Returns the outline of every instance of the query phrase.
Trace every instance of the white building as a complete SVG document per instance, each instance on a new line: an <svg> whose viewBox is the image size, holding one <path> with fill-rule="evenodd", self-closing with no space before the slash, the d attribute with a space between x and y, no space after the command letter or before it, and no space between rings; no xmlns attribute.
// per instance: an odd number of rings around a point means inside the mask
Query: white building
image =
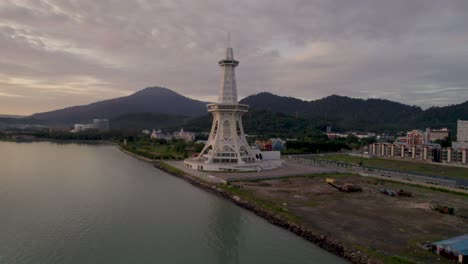
<svg viewBox="0 0 468 264"><path fill-rule="evenodd" d="M457 125L457 140L456 142L452 142L452 147L455 149L468 149L468 121L466 120L458 120Z"/></svg>
<svg viewBox="0 0 468 264"><path fill-rule="evenodd" d="M181 139L187 142L191 142L195 140L195 133L191 132L184 131L183 128L180 131L174 132L174 137L177 139Z"/></svg>
<svg viewBox="0 0 468 264"><path fill-rule="evenodd" d="M173 136L169 134L164 133L160 130L153 130L150 136L151 139L157 139L172 140L173 138Z"/></svg>
<svg viewBox="0 0 468 264"><path fill-rule="evenodd" d="M75 133L80 132L87 131L85 130L95 129L95 128L94 124L76 124L75 123L74 128L71 132Z"/></svg>
<svg viewBox="0 0 468 264"><path fill-rule="evenodd" d="M76 124L74 125L74 129L70 132L74 133L81 132L92 129L95 129L101 132L109 131L109 120L107 119L93 119L93 123L87 124Z"/></svg>
<svg viewBox="0 0 468 264"><path fill-rule="evenodd" d="M98 130L99 131L109 131L110 128L109 121L108 119L93 119L93 128Z"/></svg>
<svg viewBox="0 0 468 264"><path fill-rule="evenodd" d="M457 125L457 141L460 142L468 142L468 121L464 120L458 120Z"/></svg>
<svg viewBox="0 0 468 264"><path fill-rule="evenodd" d="M226 50L226 58L220 61L219 64L223 69L222 73L223 79L221 87L219 91L218 102L208 105L208 110L213 116L213 121L211 131L205 146L197 157L184 160L186 166L194 169L206 171L256 171L275 168L283 164L279 152L273 153L263 154L258 150L254 150L249 146L244 133L242 122L242 115L248 111L248 105L238 104L236 80L235 75L235 68L240 63L233 57L233 49L229 47Z"/></svg>
<svg viewBox="0 0 468 264"><path fill-rule="evenodd" d="M83 124L76 124L75 123L74 128L71 132L75 133L84 131L84 129L85 125Z"/></svg>

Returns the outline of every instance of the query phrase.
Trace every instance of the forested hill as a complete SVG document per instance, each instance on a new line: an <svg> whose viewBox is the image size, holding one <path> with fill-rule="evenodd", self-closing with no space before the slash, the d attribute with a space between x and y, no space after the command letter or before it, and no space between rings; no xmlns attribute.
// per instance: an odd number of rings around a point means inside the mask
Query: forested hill
<svg viewBox="0 0 468 264"><path fill-rule="evenodd" d="M411 106L387 100L379 99L359 99L342 96L334 95L313 101L305 101L290 97L285 97L279 96L269 93L264 92L244 98L241 102L249 105L252 109L269 111L281 113L296 117L314 120L316 124L325 125L331 125L340 130L394 131L416 128L435 127L446 126L451 128L455 128L456 120L461 119L468 119L468 101L462 104L443 107L434 107L427 110L423 110L417 106Z"/></svg>
<svg viewBox="0 0 468 264"><path fill-rule="evenodd" d="M301 131L301 135L312 128L324 130L327 125L331 125L335 131L346 131L353 130L357 131L394 132L417 128L422 129L429 127L447 127L454 130L458 119L468 119L468 102L461 104L442 107L434 107L424 110L417 106L411 106L383 99L359 99L335 95L330 96L317 100L307 101L291 97L285 97L264 92L244 98L241 103L250 105L251 110L245 116L246 128L251 127L249 133L266 133L275 134L279 131L291 133ZM70 125L74 123L89 122L94 118L106 118L111 119L111 126L120 129L161 128L183 126L188 129L209 130L211 121L206 108L206 103L188 98L169 89L158 87L150 87L128 96L96 102L88 105L76 106L38 114L17 120L6 118L0 118L0 125L7 126L12 123L27 123L28 121L37 123Z"/></svg>
<svg viewBox="0 0 468 264"><path fill-rule="evenodd" d="M206 103L188 98L177 93L169 89L160 87L149 87L128 96L101 101L86 105L75 106L66 108L32 115L31 118L52 122L72 124L70 123L87 122L95 118L106 118L110 119L125 115L140 113L160 114L182 116L188 116L192 117L204 115L206 112Z"/></svg>

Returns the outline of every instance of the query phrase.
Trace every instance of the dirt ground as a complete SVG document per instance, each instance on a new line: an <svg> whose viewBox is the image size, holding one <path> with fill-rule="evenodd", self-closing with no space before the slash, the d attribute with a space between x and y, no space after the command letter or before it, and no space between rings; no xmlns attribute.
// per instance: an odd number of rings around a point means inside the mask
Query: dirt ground
<svg viewBox="0 0 468 264"><path fill-rule="evenodd" d="M417 260L422 263L446 263L445 259L438 260L438 256L419 247L423 242L432 242L463 234L468 234L468 218L457 215L457 213L464 214L468 211L468 197L424 188L397 183L385 182L375 179L346 174L337 174L332 176L303 177L268 180L253 182L236 182L237 185L252 192L256 196L281 203L284 209L297 216L307 225L339 239L349 246L361 249L367 253L378 256L386 263L413 263L408 259ZM351 183L362 187L362 192L354 193L348 193L340 192L325 182L325 177L335 178L338 184ZM402 189L413 193L413 197L388 196L379 192L380 188L388 188L396 191ZM455 208L455 215L446 215L431 209L432 205L443 205Z"/></svg>

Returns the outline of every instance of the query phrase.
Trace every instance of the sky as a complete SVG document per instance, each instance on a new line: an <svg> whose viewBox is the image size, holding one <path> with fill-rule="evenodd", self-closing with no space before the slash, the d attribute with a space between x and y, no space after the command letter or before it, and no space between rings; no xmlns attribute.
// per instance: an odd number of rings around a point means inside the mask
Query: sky
<svg viewBox="0 0 468 264"><path fill-rule="evenodd" d="M239 0L235 1L207 0L0 0L0 114L15 114L24 115L128 95L149 86L167 87L185 96L206 101L214 101L220 84L221 70L216 62L223 57L229 31L235 56L240 62L236 70L239 97L243 97L265 91L280 95L312 100L335 94L360 98L383 98L421 107L440 106L461 103L468 99L468 0L287 0Z"/></svg>

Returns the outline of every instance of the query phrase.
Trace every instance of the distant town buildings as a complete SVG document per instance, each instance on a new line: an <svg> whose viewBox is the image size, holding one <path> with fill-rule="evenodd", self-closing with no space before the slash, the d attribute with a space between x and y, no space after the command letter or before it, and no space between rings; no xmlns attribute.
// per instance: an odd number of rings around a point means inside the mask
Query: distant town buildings
<svg viewBox="0 0 468 264"><path fill-rule="evenodd" d="M285 149L286 143L286 142L279 138L272 138L268 140L262 140L264 141L259 140L255 141L254 147L258 148L259 150L266 151L280 151Z"/></svg>
<svg viewBox="0 0 468 264"><path fill-rule="evenodd" d="M191 132L184 131L182 128L180 131L178 131L174 132L174 137L177 139L181 139L185 141L186 142L191 142L195 140L195 133Z"/></svg>
<svg viewBox="0 0 468 264"><path fill-rule="evenodd" d="M451 147L445 148L441 148L440 145L431 143L431 144L418 145L383 143L374 143L369 146L369 152L371 156L388 158L392 158L416 160L445 163L467 165L467 149L465 148L456 149Z"/></svg>
<svg viewBox="0 0 468 264"><path fill-rule="evenodd" d="M151 140L152 139L162 139L166 140L179 139L183 140L186 142L191 142L195 140L196 133L192 132L185 131L182 129L171 134L163 132L159 129L157 130L153 130L150 135ZM145 134L146 134L145 130L141 132Z"/></svg>
<svg viewBox="0 0 468 264"><path fill-rule="evenodd" d="M268 151L272 151L272 142L269 140L256 140L253 147L255 147L259 149L259 150Z"/></svg>
<svg viewBox="0 0 468 264"><path fill-rule="evenodd" d="M151 139L157 139L172 140L173 136L169 134L165 133L164 133L160 130L153 130L150 136Z"/></svg>
<svg viewBox="0 0 468 264"><path fill-rule="evenodd" d="M414 130L407 132L406 137L399 137L395 139L395 144L406 144L410 146L418 146L425 145L433 143L438 140L443 140L450 136L450 130L446 128L436 129L426 128L426 131L418 130Z"/></svg>
<svg viewBox="0 0 468 264"><path fill-rule="evenodd" d="M75 123L74 128L71 132L76 133L86 131L84 130L94 129L94 125L92 124L76 124Z"/></svg>
<svg viewBox="0 0 468 264"><path fill-rule="evenodd" d="M378 135L376 136L376 140L379 142L383 142L394 141L395 139L396 138L392 135L384 133L385 134Z"/></svg>
<svg viewBox="0 0 468 264"><path fill-rule="evenodd" d="M450 130L446 128L437 129L428 128L424 131L418 130L407 131L406 136L397 137L393 143L385 142L380 142L369 145L369 152L371 156L417 160L467 165L467 153L466 148L443 148L438 144L434 143L438 140L444 140L450 136ZM468 132L468 121L467 123L467 134Z"/></svg>
<svg viewBox="0 0 468 264"><path fill-rule="evenodd" d="M74 125L74 129L70 132L76 133L81 132L92 129L97 130L100 132L104 132L109 131L110 127L109 120L107 119L93 119L93 123L87 124L76 124Z"/></svg>
<svg viewBox="0 0 468 264"><path fill-rule="evenodd" d="M361 132L351 132L341 133L335 132L326 133L326 134L329 139L343 138L347 138L350 134L351 135L358 137L359 139L375 137L376 135L376 134L371 132L367 133Z"/></svg>

